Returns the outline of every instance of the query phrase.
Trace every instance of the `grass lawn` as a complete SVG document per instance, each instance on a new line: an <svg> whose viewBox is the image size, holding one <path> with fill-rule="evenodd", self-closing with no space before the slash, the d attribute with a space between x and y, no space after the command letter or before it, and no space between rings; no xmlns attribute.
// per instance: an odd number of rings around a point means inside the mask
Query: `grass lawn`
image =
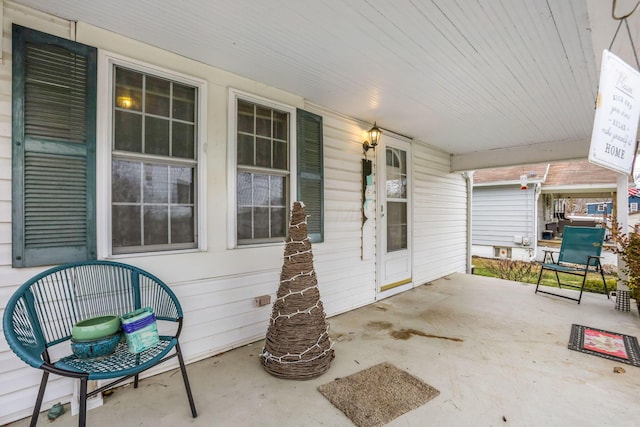
<svg viewBox="0 0 640 427"><path fill-rule="evenodd" d="M537 283L540 267L539 263L529 263L521 261L503 260L473 257L474 274L483 276L500 278L510 280L528 283ZM585 285L585 291L603 293L604 291L601 278L598 273L589 273ZM582 284L582 277L573 275L560 273L560 282L578 286ZM554 287L558 287L555 274L546 270L542 277L541 285ZM605 274L608 291L615 290L617 285L617 276L614 274Z"/></svg>

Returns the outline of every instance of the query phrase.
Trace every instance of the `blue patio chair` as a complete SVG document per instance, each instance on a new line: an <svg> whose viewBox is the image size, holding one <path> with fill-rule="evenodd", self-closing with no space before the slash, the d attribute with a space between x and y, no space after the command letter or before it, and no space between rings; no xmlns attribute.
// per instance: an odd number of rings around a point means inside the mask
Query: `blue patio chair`
<svg viewBox="0 0 640 427"><path fill-rule="evenodd" d="M600 227L589 227L565 226L560 250L557 260L553 257L555 252L546 249L537 283L535 293L541 293L553 295L576 301L580 304L588 273L599 273L602 279L605 294L609 297L606 282L600 261L604 238L606 230ZM545 270L554 271L559 288L568 287L580 290L578 298L563 294L556 293L540 289L540 281ZM580 286L561 282L560 274L566 274L579 276L583 278Z"/></svg>
<svg viewBox="0 0 640 427"><path fill-rule="evenodd" d="M133 377L136 389L140 373L169 359L177 357L185 386L192 416L197 415L178 338L182 328L183 314L179 301L169 287L156 277L136 267L111 261L86 261L58 266L43 272L24 283L8 301L3 318L3 330L9 346L18 357L31 366L44 371L31 420L31 427L36 425L50 373L80 380L79 407L79 426L86 426L86 399ZM71 353L70 342L73 327L77 322L93 317L109 315L122 315L144 307L151 307L155 314L161 335L158 344L139 353L131 353L126 342L121 341L113 354L99 359L80 359ZM87 393L88 380L112 380L108 384ZM68 355L54 360L51 355L63 352ZM171 334L165 335L164 329L173 330Z"/></svg>

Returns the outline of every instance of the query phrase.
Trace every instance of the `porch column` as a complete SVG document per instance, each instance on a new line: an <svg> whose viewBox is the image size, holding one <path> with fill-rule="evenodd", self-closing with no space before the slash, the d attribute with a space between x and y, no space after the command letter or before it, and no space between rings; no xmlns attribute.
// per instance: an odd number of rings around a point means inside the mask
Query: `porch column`
<svg viewBox="0 0 640 427"><path fill-rule="evenodd" d="M623 233L628 233L628 175L619 173L617 175L617 195L616 200L617 210L617 221ZM615 305L616 310L623 311L630 311L630 294L626 282L628 275L623 272L625 265L620 255L617 256L619 280L618 278Z"/></svg>

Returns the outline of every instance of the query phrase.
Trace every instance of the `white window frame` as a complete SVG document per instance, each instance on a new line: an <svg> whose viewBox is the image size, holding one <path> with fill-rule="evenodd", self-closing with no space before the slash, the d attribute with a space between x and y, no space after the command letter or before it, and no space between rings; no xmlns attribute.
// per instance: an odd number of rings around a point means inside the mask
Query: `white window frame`
<svg viewBox="0 0 640 427"><path fill-rule="evenodd" d="M188 252L203 251L207 250L207 223L206 195L207 187L206 175L207 165L206 151L207 119L207 81L178 72L133 59L111 52L98 50L97 123L96 170L96 200L97 244L98 258L121 258L135 256L149 256ZM120 66L192 86L197 88L197 136L196 159L197 165L196 188L197 248L139 252L114 255L112 245L111 187L112 183L112 142L113 114L112 97L114 81L113 74L114 66Z"/></svg>
<svg viewBox="0 0 640 427"><path fill-rule="evenodd" d="M289 158L288 193L287 204L290 205L295 199L297 192L297 177L296 150L297 130L296 125L297 121L296 108L292 106L275 101L253 94L236 89L230 88L228 104L228 166L227 170L228 194L228 249L238 249L278 245L282 244L273 242L238 245L237 234L237 142L236 138L237 132L237 100L240 99L285 112L289 114Z"/></svg>
<svg viewBox="0 0 640 427"><path fill-rule="evenodd" d="M631 202L630 205L629 212L637 212L638 210L638 203L636 202Z"/></svg>

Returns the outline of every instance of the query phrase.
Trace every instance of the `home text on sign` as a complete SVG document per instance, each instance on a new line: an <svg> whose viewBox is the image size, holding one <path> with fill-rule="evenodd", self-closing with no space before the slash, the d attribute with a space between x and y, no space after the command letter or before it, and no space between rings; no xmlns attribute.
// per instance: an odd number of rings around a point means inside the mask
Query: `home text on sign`
<svg viewBox="0 0 640 427"><path fill-rule="evenodd" d="M628 175L632 171L636 145L636 138L640 113L640 74L619 58L605 49L603 54L599 90L597 97L596 108L589 157L590 162Z"/></svg>

